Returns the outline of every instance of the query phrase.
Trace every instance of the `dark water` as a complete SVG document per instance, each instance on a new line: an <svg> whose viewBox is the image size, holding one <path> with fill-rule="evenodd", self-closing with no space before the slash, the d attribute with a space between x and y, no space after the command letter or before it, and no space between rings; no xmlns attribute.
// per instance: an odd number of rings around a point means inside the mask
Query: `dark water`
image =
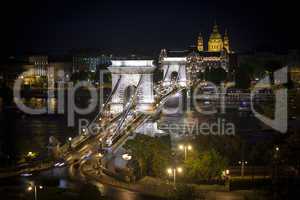
<svg viewBox="0 0 300 200"><path fill-rule="evenodd" d="M53 114L31 115L23 112L16 107L5 107L0 113L1 152L9 155L13 159L18 159L28 153L26 152L38 152L42 155L47 155L47 146L49 143L49 137L53 136L63 143L67 140L68 137L75 137L78 133L78 118L85 118L89 119L96 115L96 111L88 115L83 116L75 115L75 126L71 127L68 127L67 122L68 114L57 114L56 112ZM42 98L33 98L29 99L24 99L24 104L32 108L40 108L47 105L47 100ZM49 109L56 109L57 103L56 99L52 99ZM81 102L82 105L86 104L87 99Z"/></svg>

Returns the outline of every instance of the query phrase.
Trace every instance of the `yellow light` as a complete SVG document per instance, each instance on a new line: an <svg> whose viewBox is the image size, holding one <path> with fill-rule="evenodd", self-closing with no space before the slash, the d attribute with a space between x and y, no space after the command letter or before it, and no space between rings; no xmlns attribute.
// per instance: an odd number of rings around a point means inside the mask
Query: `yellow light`
<svg viewBox="0 0 300 200"><path fill-rule="evenodd" d="M178 167L177 170L180 174L182 171L183 171L181 167Z"/></svg>
<svg viewBox="0 0 300 200"><path fill-rule="evenodd" d="M29 191L32 191L33 187L32 189L32 186L30 186L26 189Z"/></svg>
<svg viewBox="0 0 300 200"><path fill-rule="evenodd" d="M72 139L72 137L69 137L68 140L71 141Z"/></svg>
<svg viewBox="0 0 300 200"><path fill-rule="evenodd" d="M192 150L192 146L190 145L188 145L188 150Z"/></svg>
<svg viewBox="0 0 300 200"><path fill-rule="evenodd" d="M169 168L168 167L167 172L170 176L172 174L172 170L173 169Z"/></svg>
<svg viewBox="0 0 300 200"><path fill-rule="evenodd" d="M228 170L225 171L227 176L228 175L230 174L230 170L226 169Z"/></svg>
<svg viewBox="0 0 300 200"><path fill-rule="evenodd" d="M40 184L39 189L43 189L43 185L42 187Z"/></svg>
<svg viewBox="0 0 300 200"><path fill-rule="evenodd" d="M179 149L182 150L184 149L184 146L183 145L179 145Z"/></svg>
<svg viewBox="0 0 300 200"><path fill-rule="evenodd" d="M127 154L123 154L122 157L124 160L128 161L132 159L132 156Z"/></svg>
<svg viewBox="0 0 300 200"><path fill-rule="evenodd" d="M104 156L100 153L98 153L98 157L102 158L100 157Z"/></svg>

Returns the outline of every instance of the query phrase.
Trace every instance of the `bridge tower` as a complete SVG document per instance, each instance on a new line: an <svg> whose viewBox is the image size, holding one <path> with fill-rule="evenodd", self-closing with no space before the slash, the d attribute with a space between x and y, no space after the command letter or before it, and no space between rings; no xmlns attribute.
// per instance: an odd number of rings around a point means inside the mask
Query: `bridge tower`
<svg viewBox="0 0 300 200"><path fill-rule="evenodd" d="M179 85L184 86L188 85L187 84L187 74L186 70L187 56L188 52L186 51L170 51L166 52L164 49L164 54L160 59L161 66L163 71L163 84L166 85L171 85L172 83L177 81Z"/></svg>
<svg viewBox="0 0 300 200"><path fill-rule="evenodd" d="M110 110L112 114L116 114L122 112L132 96L136 95L136 109L139 111L146 112L151 110L154 103L153 86L153 72L155 68L153 64L153 60L112 60L112 65L108 68L112 75L112 88L116 88L116 90L112 96Z"/></svg>

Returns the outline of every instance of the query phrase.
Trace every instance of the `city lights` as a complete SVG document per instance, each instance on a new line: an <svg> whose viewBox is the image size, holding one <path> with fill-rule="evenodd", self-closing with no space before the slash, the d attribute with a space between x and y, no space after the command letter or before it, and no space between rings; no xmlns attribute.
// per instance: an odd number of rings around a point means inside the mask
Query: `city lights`
<svg viewBox="0 0 300 200"><path fill-rule="evenodd" d="M175 189L176 187L176 181L177 173L180 174L184 171L183 170L181 167L174 167L172 168L168 168L167 170L167 174L171 177L173 177L173 185Z"/></svg>
<svg viewBox="0 0 300 200"><path fill-rule="evenodd" d="M188 151L192 151L192 146L188 144L189 145L181 144L179 146L179 150L185 151L184 152L184 159L186 160L187 159L187 155Z"/></svg>
<svg viewBox="0 0 300 200"><path fill-rule="evenodd" d="M132 159L132 156L128 154L123 154L122 157L124 160L128 161Z"/></svg>

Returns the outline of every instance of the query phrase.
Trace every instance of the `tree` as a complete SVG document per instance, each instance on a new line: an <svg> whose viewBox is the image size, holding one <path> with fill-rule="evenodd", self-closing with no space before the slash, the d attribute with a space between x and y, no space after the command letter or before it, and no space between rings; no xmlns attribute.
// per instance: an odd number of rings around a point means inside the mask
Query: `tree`
<svg viewBox="0 0 300 200"><path fill-rule="evenodd" d="M241 146L242 142L241 138L237 135L233 136L223 135L225 136L218 135L220 136L212 135L198 135L194 141L193 143L194 149L200 152L210 151L212 149L216 150L221 156L227 159L230 164L232 164L236 163L236 161L240 159Z"/></svg>
<svg viewBox="0 0 300 200"><path fill-rule="evenodd" d="M158 138L154 138L144 135L137 135L135 139L127 141L124 147L132 152L133 158L137 160L140 170L134 170L139 171L141 176L149 175L159 177L165 175L165 170L170 160L171 151L169 139L165 139L164 137Z"/></svg>
<svg viewBox="0 0 300 200"><path fill-rule="evenodd" d="M227 165L227 160L219 154L216 150L212 149L209 150L204 152L198 153L200 152L195 151L191 154L185 162L184 169L185 167L185 175L188 179L193 180L211 180L216 178L220 178L223 170L226 169Z"/></svg>

